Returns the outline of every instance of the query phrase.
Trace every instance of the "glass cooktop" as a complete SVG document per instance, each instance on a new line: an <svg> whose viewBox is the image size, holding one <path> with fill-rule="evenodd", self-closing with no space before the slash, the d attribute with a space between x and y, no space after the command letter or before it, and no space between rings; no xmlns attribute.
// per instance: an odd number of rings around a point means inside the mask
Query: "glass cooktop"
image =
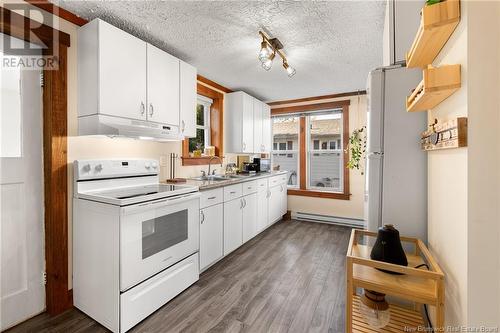
<svg viewBox="0 0 500 333"><path fill-rule="evenodd" d="M113 190L103 191L95 194L100 196L109 197L120 200L138 197L150 195L155 194L172 192L184 189L186 187L177 185L158 184L156 185L151 185L135 187L131 187Z"/></svg>

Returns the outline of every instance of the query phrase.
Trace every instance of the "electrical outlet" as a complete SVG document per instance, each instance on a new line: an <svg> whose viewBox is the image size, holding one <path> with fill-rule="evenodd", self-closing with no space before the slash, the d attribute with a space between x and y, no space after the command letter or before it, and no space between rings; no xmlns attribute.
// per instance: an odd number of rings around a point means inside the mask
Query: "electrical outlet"
<svg viewBox="0 0 500 333"><path fill-rule="evenodd" d="M169 157L165 155L161 155L160 158L160 166L164 166L162 167L168 166L169 161Z"/></svg>

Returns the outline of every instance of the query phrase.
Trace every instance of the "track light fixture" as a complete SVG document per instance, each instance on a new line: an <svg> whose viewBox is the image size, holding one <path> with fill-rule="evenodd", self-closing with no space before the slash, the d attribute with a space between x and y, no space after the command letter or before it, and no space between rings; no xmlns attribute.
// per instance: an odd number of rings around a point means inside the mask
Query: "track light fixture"
<svg viewBox="0 0 500 333"><path fill-rule="evenodd" d="M276 38L271 38L263 32L259 30L259 34L263 37L262 38L261 46L258 58L261 62L262 67L267 71L271 69L273 61L277 53L283 60L283 66L287 72L288 76L291 77L296 74L296 70L288 64L288 62L284 53L282 50L284 45Z"/></svg>

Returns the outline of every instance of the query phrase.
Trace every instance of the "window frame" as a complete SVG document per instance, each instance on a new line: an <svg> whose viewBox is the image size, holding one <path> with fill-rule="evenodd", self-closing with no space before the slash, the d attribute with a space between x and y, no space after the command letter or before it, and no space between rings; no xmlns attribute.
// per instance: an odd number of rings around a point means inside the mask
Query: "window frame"
<svg viewBox="0 0 500 333"><path fill-rule="evenodd" d="M306 118L306 128L305 139L307 143L306 148L306 190L314 191L318 191L332 193L344 193L344 173L341 171L339 176L340 188L337 190L326 190L322 187L318 186L312 186L310 182L311 182L311 154L318 154L339 153L342 161L342 165L346 168L347 164L344 160L344 156L341 149L330 149L330 143L334 141L336 146L337 139L333 140L312 140L311 133L311 128L310 117L315 115L314 113L302 115ZM314 147L311 147L311 142L315 141L320 141L320 145L319 149L314 149ZM341 145L344 129L342 125L340 136L341 136ZM344 116L343 111L340 111L342 123ZM323 148L323 144L326 144L326 149ZM332 110L331 109L332 113L336 110Z"/></svg>
<svg viewBox="0 0 500 333"><path fill-rule="evenodd" d="M271 116L282 116L287 115L300 117L299 142L299 188L288 188L287 195L292 195L325 198L343 200L350 200L350 191L349 170L347 166L349 155L347 148L349 136L349 112L350 100L338 100L340 101L314 103L305 105L271 108ZM343 129L341 139L342 148L338 149L343 155L343 171L342 192L321 191L316 189L307 189L307 183L308 180L307 175L309 169L307 163L307 147L308 145L306 131L307 131L306 120L307 112L326 110L332 110L335 109L342 109Z"/></svg>
<svg viewBox="0 0 500 333"><path fill-rule="evenodd" d="M295 147L293 147L293 140L292 143L292 150L288 150L288 144L291 140L286 139L274 141L274 136L273 132L271 136L273 139L273 148L271 152L270 156L272 160L272 163L274 163L274 155L277 154L281 156L293 157L293 154L297 154L298 159L297 164L297 185L289 185L287 181L287 189L299 189L300 175L301 174L300 169L300 150L299 152L300 144L300 126L298 126L298 145ZM280 150L280 144L285 144L285 150ZM291 114L290 116L299 118L299 123L301 118L296 115ZM275 144L277 145L275 150ZM272 117L271 120L272 122Z"/></svg>
<svg viewBox="0 0 500 333"><path fill-rule="evenodd" d="M196 130L200 129L204 130L204 143L205 143L204 147L211 145L211 135L210 116L211 110L213 103L212 99L202 95L197 94L197 106L202 104L203 108L204 118L203 116L204 124L200 125L196 123L195 128ZM192 153L189 150L188 153ZM192 139L191 137L187 140Z"/></svg>
<svg viewBox="0 0 500 333"><path fill-rule="evenodd" d="M219 157L223 158L223 131L224 97L224 93L214 89L199 81L197 83L197 94L205 97L213 100L213 102L210 108L209 125L210 123L210 145L215 147L215 155ZM203 156L201 157L193 157L189 156L189 138L187 138L182 141L182 166L205 165L209 165L210 157Z"/></svg>

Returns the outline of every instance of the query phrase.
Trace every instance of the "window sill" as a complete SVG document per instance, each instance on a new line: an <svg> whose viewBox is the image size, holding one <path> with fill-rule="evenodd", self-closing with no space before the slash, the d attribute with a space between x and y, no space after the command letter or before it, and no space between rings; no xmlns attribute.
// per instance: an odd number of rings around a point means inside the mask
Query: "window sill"
<svg viewBox="0 0 500 333"><path fill-rule="evenodd" d="M315 197L332 199L345 200L350 200L350 194L346 193L339 193L327 192L310 190L294 189L288 189L287 192L288 195L302 196L311 197Z"/></svg>
<svg viewBox="0 0 500 333"><path fill-rule="evenodd" d="M184 157L183 155L182 160L182 166L187 166L204 165L208 165L212 157L207 156L197 157ZM214 161L218 162L220 165L219 159L214 159Z"/></svg>

